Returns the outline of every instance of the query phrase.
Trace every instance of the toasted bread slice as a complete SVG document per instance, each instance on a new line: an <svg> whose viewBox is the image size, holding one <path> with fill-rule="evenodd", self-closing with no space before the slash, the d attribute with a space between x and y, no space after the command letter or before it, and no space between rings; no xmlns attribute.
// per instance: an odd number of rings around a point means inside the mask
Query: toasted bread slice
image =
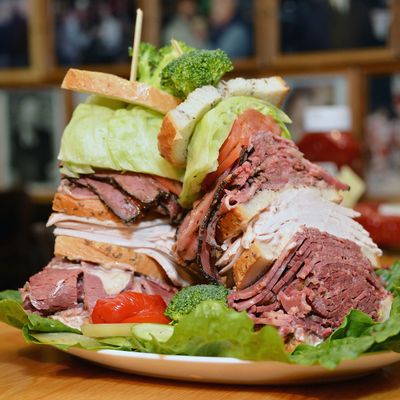
<svg viewBox="0 0 400 400"><path fill-rule="evenodd" d="M227 81L221 81L218 88L224 97L241 96L251 96L269 102L276 106L280 106L289 91L289 88L281 77L275 76L274 77L254 79L235 78Z"/></svg>
<svg viewBox="0 0 400 400"><path fill-rule="evenodd" d="M95 263L107 267L107 266L114 267L119 265L137 272L162 280L166 280L167 276L161 266L153 259L147 255L135 252L133 249L74 237L64 236L56 236L55 245L54 255L64 257L72 261L83 261Z"/></svg>
<svg viewBox="0 0 400 400"><path fill-rule="evenodd" d="M181 102L181 101L168 93L141 82L135 81L130 81L114 75L105 73L75 69L69 69L61 85L62 88L90 94L93 94L147 107L164 114L173 109Z"/></svg>
<svg viewBox="0 0 400 400"><path fill-rule="evenodd" d="M95 218L102 221L106 221L110 220L116 222L121 222L119 218L115 215L97 198L93 198L77 199L67 194L63 193L57 192L53 200L53 210L64 214L77 216L82 217Z"/></svg>
<svg viewBox="0 0 400 400"><path fill-rule="evenodd" d="M187 151L187 147L195 126L199 119L222 99L220 92L213 86L208 85L197 89L190 94L184 102L174 109L168 112L163 121L158 137L158 145L161 155L173 164L180 167L186 166Z"/></svg>
<svg viewBox="0 0 400 400"><path fill-rule="evenodd" d="M249 249L244 250L233 266L233 276L235 285L238 290L244 289L252 284L267 271L274 261L273 255L269 252L268 246L256 240Z"/></svg>
<svg viewBox="0 0 400 400"><path fill-rule="evenodd" d="M222 81L217 88L210 86L205 86L197 89L190 94L187 99L176 108L170 111L165 117L158 136L158 146L161 154L174 165L182 167L186 166L187 152L187 148L192 134L196 124L203 116L209 110L225 97L240 96L249 96L258 98L269 102L278 106L282 103L289 90L284 80L279 77L270 77L272 78L252 79L248 79L238 78L227 81Z"/></svg>
<svg viewBox="0 0 400 400"><path fill-rule="evenodd" d="M261 190L253 198L246 203L240 204L222 216L218 223L217 236L218 241L223 242L228 239L236 237L245 229L249 221L257 215L263 210L267 209L272 202L281 192L270 190ZM341 203L342 197L336 189L329 188L327 189L314 189L316 190L320 190L321 196L332 202Z"/></svg>

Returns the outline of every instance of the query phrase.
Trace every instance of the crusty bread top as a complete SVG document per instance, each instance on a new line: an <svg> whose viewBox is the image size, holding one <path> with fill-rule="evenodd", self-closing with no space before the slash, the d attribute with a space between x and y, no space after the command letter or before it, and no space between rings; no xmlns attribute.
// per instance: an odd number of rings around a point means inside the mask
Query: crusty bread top
<svg viewBox="0 0 400 400"><path fill-rule="evenodd" d="M167 277L161 266L153 259L147 255L135 252L133 249L74 237L64 236L57 236L55 242L55 248L54 252L56 256L65 257L72 261L84 261L93 263L108 267L122 266L125 268L165 281Z"/></svg>
<svg viewBox="0 0 400 400"><path fill-rule="evenodd" d="M61 86L62 88L102 96L129 103L141 105L155 110L164 114L178 105L181 101L168 93L141 82L135 81L130 81L114 75L100 72L88 71L76 69L69 69L65 76Z"/></svg>
<svg viewBox="0 0 400 400"><path fill-rule="evenodd" d="M53 210L57 212L80 217L95 218L101 221L106 221L110 220L116 222L121 222L119 218L114 214L97 198L91 198L77 199L65 193L57 192L53 200Z"/></svg>
<svg viewBox="0 0 400 400"><path fill-rule="evenodd" d="M282 103L288 92L289 88L281 77L271 77L269 78L251 79L237 78L230 80L220 82L217 88L208 85L197 89L189 94L188 98L177 107L168 112L163 121L158 137L158 145L161 155L175 166L185 167L187 159L187 148L196 124L203 116L207 112L218 103L221 99L236 96L248 96L257 98L269 102L274 105L278 106Z"/></svg>
<svg viewBox="0 0 400 400"><path fill-rule="evenodd" d="M162 156L174 165L185 168L187 155L187 147L195 126L199 119L222 99L220 92L213 86L208 85L197 89L190 93L186 100L177 107L169 112L164 118L158 137L158 144L159 150Z"/></svg>
<svg viewBox="0 0 400 400"><path fill-rule="evenodd" d="M289 91L289 88L284 80L278 76L272 76L274 77L252 79L236 78L226 81L221 81L218 88L224 97L241 96L251 96L268 102L279 107L282 103Z"/></svg>

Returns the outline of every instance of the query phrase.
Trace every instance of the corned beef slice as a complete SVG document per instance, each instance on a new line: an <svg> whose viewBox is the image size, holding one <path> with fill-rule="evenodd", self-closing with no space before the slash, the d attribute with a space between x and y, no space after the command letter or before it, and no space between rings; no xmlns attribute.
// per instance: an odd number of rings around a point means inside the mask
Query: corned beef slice
<svg viewBox="0 0 400 400"><path fill-rule="evenodd" d="M327 337L335 328L339 327L350 310L358 309L366 313L376 320L382 317L385 299L390 300L391 296L385 289L375 274L370 262L361 252L359 247L353 242L310 228L306 228L294 237L292 242L273 265L268 272L252 285L240 291L232 291L229 297L229 305L239 311L246 310L258 325L266 324L276 326L287 341L291 340L304 341L306 337L313 342L317 342Z"/></svg>

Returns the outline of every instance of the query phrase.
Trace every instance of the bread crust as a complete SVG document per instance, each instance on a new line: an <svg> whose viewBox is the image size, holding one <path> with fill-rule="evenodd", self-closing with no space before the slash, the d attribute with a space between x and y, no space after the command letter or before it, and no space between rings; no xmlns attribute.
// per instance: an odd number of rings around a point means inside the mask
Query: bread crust
<svg viewBox="0 0 400 400"><path fill-rule="evenodd" d="M223 242L227 239L231 237L235 237L239 235L242 231L243 226L245 221L245 217L242 212L242 208L240 205L223 215L219 221L217 227L217 238L218 242Z"/></svg>
<svg viewBox="0 0 400 400"><path fill-rule="evenodd" d="M53 210L64 214L90 218L95 218L102 221L107 221L111 220L115 222L121 222L119 218L112 213L102 202L100 199L96 198L77 199L67 194L63 193L57 192L53 200Z"/></svg>
<svg viewBox="0 0 400 400"><path fill-rule="evenodd" d="M93 241L85 239L66 236L57 236L55 242L55 247L54 254L60 257L64 257L72 261L84 261L94 263L105 266L121 265L127 267L136 272L165 281L167 277L161 266L153 259L147 255L135 252L133 249L115 245Z"/></svg>
<svg viewBox="0 0 400 400"><path fill-rule="evenodd" d="M197 89L190 93L186 99L177 107L169 112L165 117L158 136L158 141L160 153L169 161L174 165L181 167L186 166L187 156L187 147L197 122L222 99L222 94L214 87L210 85L206 85Z"/></svg>
<svg viewBox="0 0 400 400"><path fill-rule="evenodd" d="M254 242L249 249L245 249L233 266L233 274L235 285L238 290L246 288L256 281L270 266L272 262L264 252L260 243Z"/></svg>
<svg viewBox="0 0 400 400"><path fill-rule="evenodd" d="M170 94L156 88L141 82L135 81L130 81L122 78L115 75L99 72L82 70L70 68L65 76L61 86L62 88L86 93L99 95L129 103L145 106L165 114L170 110L175 108L181 101Z"/></svg>
<svg viewBox="0 0 400 400"><path fill-rule="evenodd" d="M274 78L278 81L279 81L283 88L275 100L276 100L276 106L279 107L283 104L283 102L287 95L290 89L286 82L283 78L279 76L275 76Z"/></svg>
<svg viewBox="0 0 400 400"><path fill-rule="evenodd" d="M174 152L174 148L177 136L179 131L175 125L171 114L167 114L164 118L158 135L158 148L160 153L166 160L179 167L183 167L186 165L183 163L177 163L177 159L176 161L173 154Z"/></svg>

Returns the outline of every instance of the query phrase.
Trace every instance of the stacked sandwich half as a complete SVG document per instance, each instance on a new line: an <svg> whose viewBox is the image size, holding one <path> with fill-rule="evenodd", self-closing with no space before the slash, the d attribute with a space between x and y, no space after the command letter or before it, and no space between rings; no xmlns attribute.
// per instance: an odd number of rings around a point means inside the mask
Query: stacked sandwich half
<svg viewBox="0 0 400 400"><path fill-rule="evenodd" d="M61 168L61 182L53 202L53 212L47 224L54 228L55 240L54 257L42 271L30 278L21 291L25 310L62 321L66 325L78 328L84 323L93 321L93 311L99 299L112 299L122 293L134 293L133 297L124 298L127 306L135 308L136 320L151 322L170 322L163 314L168 302L178 289L191 283L191 276L178 267L172 248L175 241L176 227L185 213L177 199L181 192L184 169L173 165L159 154L157 139L165 114L177 107L190 91L200 86L218 83L222 75L232 68L232 63L223 51L195 50L183 43L176 42L160 49L144 43L139 48L138 81L126 80L110 74L70 69L62 83L63 88L89 94L88 100L77 107L63 135L59 157ZM119 321L113 309L102 322L124 322L126 317L133 318L132 314L125 316L119 312Z"/></svg>
<svg viewBox="0 0 400 400"><path fill-rule="evenodd" d="M353 219L357 213L340 205L342 191L349 188L320 167L306 160L288 136L285 124L287 116L264 100L282 98L267 84L262 97L257 89L261 80L252 80L254 90L244 96L239 91L224 97L204 114L190 133L184 152L178 139L182 136L178 122L174 124L174 131L166 123L169 113L165 119L159 137L159 147L164 157L176 165L186 165L186 170L180 199L183 205L193 204L178 230L175 250L180 263L189 270L197 270L205 281L223 284L232 289L227 304L238 311L247 311L257 326L272 325L278 328L289 348L300 342L314 344L321 342L341 324L350 310L359 309L380 321L387 319L392 298L375 274L380 251L363 228ZM220 85L220 89L240 85L246 85L250 82L238 79ZM178 106L176 110L188 107L188 100ZM276 82L276 77L262 82Z"/></svg>
<svg viewBox="0 0 400 400"><path fill-rule="evenodd" d="M63 88L92 93L86 102L78 106L63 135L59 157L61 164L61 181L53 202L53 214L49 217L48 226L54 227L55 241L54 257L43 270L29 279L22 291L25 309L60 320L68 325L79 328L83 322L90 320L90 315L98 299L113 297L125 291L160 295L166 304L178 289L188 283L179 272L172 253L177 222L181 219L183 211L177 200L181 190L182 169L174 167L160 156L157 147L157 136L165 112L180 103L178 99L167 93L145 84L129 81L110 75L86 71L70 70L64 79Z"/></svg>

